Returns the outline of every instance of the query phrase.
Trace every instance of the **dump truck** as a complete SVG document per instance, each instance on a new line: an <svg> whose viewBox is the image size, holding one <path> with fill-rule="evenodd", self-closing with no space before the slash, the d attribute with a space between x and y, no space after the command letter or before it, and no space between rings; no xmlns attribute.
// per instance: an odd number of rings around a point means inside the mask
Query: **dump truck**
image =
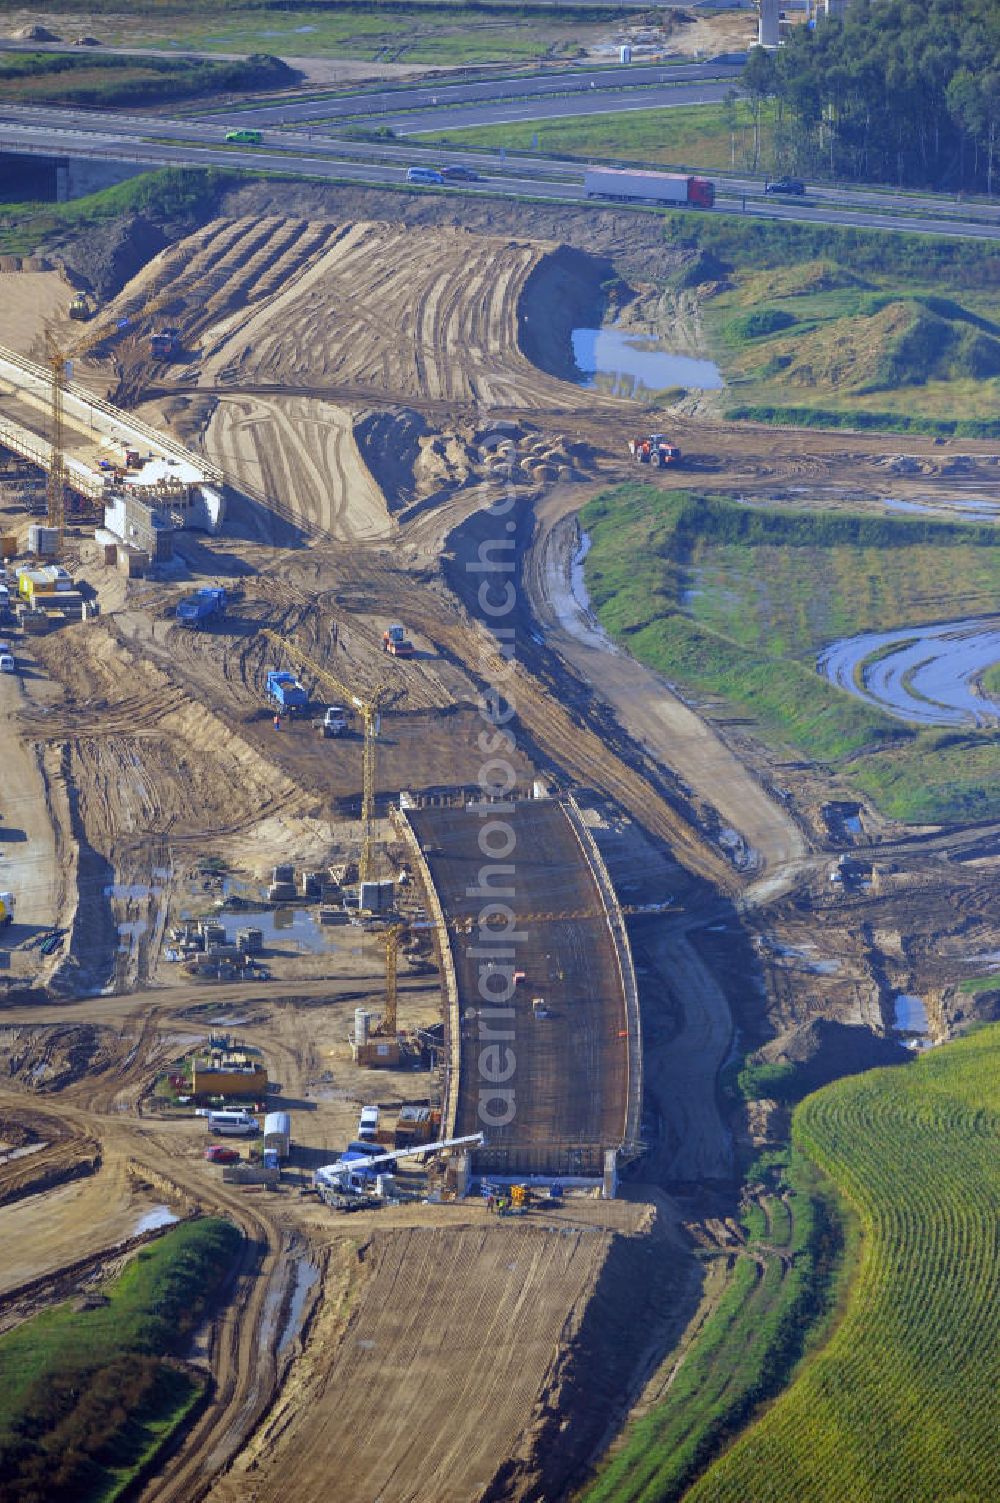
<svg viewBox="0 0 1000 1503"><path fill-rule="evenodd" d="M629 451L634 461L642 463L650 463L659 468L678 465L681 460L681 449L673 444L662 434L654 434L649 436L633 438L629 443Z"/></svg>
<svg viewBox="0 0 1000 1503"><path fill-rule="evenodd" d="M651 171L641 171L600 168L589 168L585 171L584 190L588 198L601 198L682 206L711 208L715 200L715 185L712 181L697 177Z"/></svg>
<svg viewBox="0 0 1000 1503"><path fill-rule="evenodd" d="M72 300L69 310L69 317L74 320L81 321L89 320L93 315L94 310L90 300L85 293L79 292Z"/></svg>
<svg viewBox="0 0 1000 1503"><path fill-rule="evenodd" d="M407 639L405 627L398 623L394 623L387 628L383 635L383 651L392 655L402 658L412 658L414 650L412 643Z"/></svg>
<svg viewBox="0 0 1000 1503"><path fill-rule="evenodd" d="M307 691L293 673L283 670L268 670L266 684L268 699L279 709L290 713L307 709L309 702Z"/></svg>
<svg viewBox="0 0 1000 1503"><path fill-rule="evenodd" d="M150 352L154 357L168 359L176 353L178 348L178 330L173 327L166 327L153 333L150 340Z"/></svg>
<svg viewBox="0 0 1000 1503"><path fill-rule="evenodd" d="M13 923L15 903L13 891L0 891L0 927L9 925Z"/></svg>
<svg viewBox="0 0 1000 1503"><path fill-rule="evenodd" d="M178 603L176 610L176 618L183 626L195 628L202 625L211 618L224 614L227 598L226 590L221 587L204 587L187 596Z"/></svg>

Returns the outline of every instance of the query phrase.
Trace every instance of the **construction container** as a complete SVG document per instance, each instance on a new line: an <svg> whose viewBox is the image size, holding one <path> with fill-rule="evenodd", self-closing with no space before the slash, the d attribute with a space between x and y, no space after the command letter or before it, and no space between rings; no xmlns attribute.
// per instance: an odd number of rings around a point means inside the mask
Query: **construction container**
<svg viewBox="0 0 1000 1503"><path fill-rule="evenodd" d="M348 922L349 916L346 910L342 907L324 906L319 909L319 922L324 925L342 924Z"/></svg>
<svg viewBox="0 0 1000 1503"><path fill-rule="evenodd" d="M281 864L275 866L272 870L272 877L271 879L273 884L286 883L290 883L294 884L294 866L291 864Z"/></svg>
<svg viewBox="0 0 1000 1503"><path fill-rule="evenodd" d="M18 618L20 626L25 633L31 635L37 635L44 634L49 628L49 619L46 611L39 609L22 609L19 613Z"/></svg>
<svg viewBox="0 0 1000 1503"><path fill-rule="evenodd" d="M277 903L284 903L293 899L298 895L293 881L273 882L268 890L268 900Z"/></svg>
<svg viewBox="0 0 1000 1503"><path fill-rule="evenodd" d="M236 937L237 946L240 952L249 955L260 955L263 950L263 932L260 928L252 927L238 929Z"/></svg>
<svg viewBox="0 0 1000 1503"><path fill-rule="evenodd" d="M200 923L199 928L206 949L209 945L218 945L227 943L227 932L224 925L216 921L207 920Z"/></svg>
<svg viewBox="0 0 1000 1503"><path fill-rule="evenodd" d="M403 1055L403 1051L398 1041L389 1039L378 1039L359 1045L356 1039L353 1051L353 1061L364 1068L394 1068L400 1065Z"/></svg>
<svg viewBox="0 0 1000 1503"><path fill-rule="evenodd" d="M267 1070L255 1062L239 1067L235 1065L217 1066L207 1061L200 1060L194 1062L192 1073L192 1094L199 1096L217 1095L256 1098L265 1095L268 1084Z"/></svg>
<svg viewBox="0 0 1000 1503"><path fill-rule="evenodd" d="M358 906L362 911L376 913L392 910L395 900L395 884L391 879L375 882L363 882L359 885Z"/></svg>
<svg viewBox="0 0 1000 1503"><path fill-rule="evenodd" d="M28 551L39 556L53 557L58 552L58 529L38 524L30 524L28 530Z"/></svg>
<svg viewBox="0 0 1000 1503"><path fill-rule="evenodd" d="M18 550L17 539L15 535L0 535L0 558L6 561L14 559L17 555Z"/></svg>
<svg viewBox="0 0 1000 1503"><path fill-rule="evenodd" d="M128 578L142 578L149 566L149 554L142 550L129 548L125 545L120 545L117 549L117 563L120 571Z"/></svg>
<svg viewBox="0 0 1000 1503"><path fill-rule="evenodd" d="M276 1151L280 1159L287 1159L290 1153L291 1131L290 1115L284 1111L275 1111L265 1116L263 1146L265 1151L272 1150Z"/></svg>
<svg viewBox="0 0 1000 1503"><path fill-rule="evenodd" d="M301 876L301 890L304 897L321 898L324 879L324 873L320 871L304 871Z"/></svg>

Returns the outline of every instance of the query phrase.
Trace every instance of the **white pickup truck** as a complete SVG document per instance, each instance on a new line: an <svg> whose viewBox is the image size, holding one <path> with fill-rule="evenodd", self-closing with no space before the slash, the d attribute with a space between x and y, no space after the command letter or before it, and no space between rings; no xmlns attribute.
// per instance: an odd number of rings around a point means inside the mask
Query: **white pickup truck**
<svg viewBox="0 0 1000 1503"><path fill-rule="evenodd" d="M345 709L341 706L334 705L327 708L322 719L316 723L324 738L335 737L345 734L348 728L348 722Z"/></svg>

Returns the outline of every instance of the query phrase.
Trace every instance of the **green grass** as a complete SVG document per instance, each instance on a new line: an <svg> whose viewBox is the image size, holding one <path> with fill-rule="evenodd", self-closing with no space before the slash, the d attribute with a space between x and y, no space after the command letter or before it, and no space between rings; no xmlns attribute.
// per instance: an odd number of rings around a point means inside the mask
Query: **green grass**
<svg viewBox="0 0 1000 1503"><path fill-rule="evenodd" d="M897 628L916 616L924 622L989 612L1000 592L1000 533L991 527L862 514L741 506L723 498L667 493L643 484L597 497L580 515L593 543L585 564L588 592L602 624L638 658L687 690L718 698L755 721L759 736L774 748L837 765L845 778L894 818L919 822L966 821L1000 814L1000 746L989 732L915 731L830 684L815 671L815 656L829 641L861 631Z"/></svg>
<svg viewBox="0 0 1000 1503"><path fill-rule="evenodd" d="M961 244L928 237L809 226L689 216L665 220L664 234L691 253L676 285L704 288L703 310L706 333L726 377L726 418L811 427L868 429L964 437L1000 438L997 408L1000 389L1000 256L994 246Z"/></svg>
<svg viewBox="0 0 1000 1503"><path fill-rule="evenodd" d="M588 159L595 158L646 163L657 167L689 165L705 171L747 168L752 159L753 136L748 105L740 100L735 107L735 128L727 125L723 108L716 104L631 111L619 115L579 116L442 130L434 139L443 143L485 149L532 150L536 134L539 150L551 155ZM769 126L762 132L765 143L771 138Z"/></svg>
<svg viewBox="0 0 1000 1503"><path fill-rule="evenodd" d="M249 4L216 4L201 8L183 0L164 0L128 18L119 5L98 8L114 12L105 18L93 14L89 27L104 43L172 49L177 47L208 52L276 53L285 56L330 56L389 63L474 64L504 62L528 62L545 57L570 59L581 55L584 35L606 34L609 20L619 15L611 5L605 10L521 5L396 3L371 5L360 2L288 8Z"/></svg>
<svg viewBox="0 0 1000 1503"><path fill-rule="evenodd" d="M995 973L988 975L964 978L958 985L958 992L968 994L975 994L982 991L1000 990L1000 974Z"/></svg>
<svg viewBox="0 0 1000 1503"><path fill-rule="evenodd" d="M8 103L44 103L75 104L89 107L142 106L228 92L285 89L301 77L275 57L259 57L242 61L211 62L168 58L138 59L83 51L80 55L53 53L0 53L0 101Z"/></svg>
<svg viewBox="0 0 1000 1503"><path fill-rule="evenodd" d="M100 1291L104 1302L87 1309L65 1304L47 1310L0 1336L0 1501L113 1499L198 1402L204 1387L199 1376L167 1359L182 1350L189 1333L202 1316L235 1257L241 1234L228 1222L205 1219L182 1224L140 1250L117 1279Z"/></svg>
<svg viewBox="0 0 1000 1503"><path fill-rule="evenodd" d="M849 1263L828 1189L813 1166L800 1155L774 1155L753 1175L761 1182L745 1213L746 1251L739 1256L721 1298L684 1355L665 1400L630 1426L620 1447L581 1496L585 1503L672 1503L762 1402L778 1391L805 1350L816 1340L837 1297L842 1268Z"/></svg>
<svg viewBox="0 0 1000 1503"><path fill-rule="evenodd" d="M993 1026L921 1057L904 1069L881 1070L835 1083L805 1101L794 1114L793 1142L839 1186L861 1223L861 1257L844 1316L824 1349L804 1364L792 1386L685 1495L686 1503L900 1503L985 1503L1000 1496L1000 1452L996 1444L996 1397L1000 1374L1000 1242L1000 1028Z"/></svg>
<svg viewBox="0 0 1000 1503"><path fill-rule="evenodd" d="M69 236L94 228L130 214L143 213L158 221L169 221L182 233L211 215L224 192L246 180L244 174L217 169L188 169L168 168L141 175L90 195L59 204L33 202L0 205L0 254L34 254Z"/></svg>

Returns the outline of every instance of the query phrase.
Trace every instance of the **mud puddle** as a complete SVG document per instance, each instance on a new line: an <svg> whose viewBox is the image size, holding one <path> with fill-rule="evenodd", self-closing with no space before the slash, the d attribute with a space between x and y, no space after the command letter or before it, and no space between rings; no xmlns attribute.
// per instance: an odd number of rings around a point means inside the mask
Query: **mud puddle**
<svg viewBox="0 0 1000 1503"><path fill-rule="evenodd" d="M925 725L980 725L1000 719L1000 705L976 692L975 681L985 669L1000 660L1000 618L973 618L864 634L834 642L817 659L817 668L830 682L896 718Z"/></svg>
<svg viewBox="0 0 1000 1503"><path fill-rule="evenodd" d="M720 389L724 383L718 367L711 361L674 353L668 350L656 339L614 328L581 328L572 330L572 350L582 386L622 397L633 397L678 386L698 390Z"/></svg>
<svg viewBox="0 0 1000 1503"><path fill-rule="evenodd" d="M131 1235L135 1236L176 1223L180 1218L164 1204L160 1204L153 1207L140 1216L133 1227Z"/></svg>
<svg viewBox="0 0 1000 1503"><path fill-rule="evenodd" d="M306 1302L309 1294L319 1278L319 1270L309 1261L300 1261L296 1266L285 1323L280 1335L277 1348L280 1357L300 1332L304 1317Z"/></svg>

